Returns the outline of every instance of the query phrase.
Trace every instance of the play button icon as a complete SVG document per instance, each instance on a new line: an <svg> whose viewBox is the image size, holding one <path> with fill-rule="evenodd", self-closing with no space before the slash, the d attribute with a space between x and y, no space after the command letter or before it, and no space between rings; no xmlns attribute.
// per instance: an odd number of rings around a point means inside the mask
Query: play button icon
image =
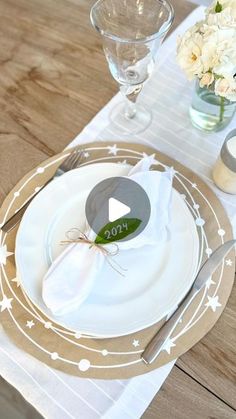
<svg viewBox="0 0 236 419"><path fill-rule="evenodd" d="M101 236L101 231L105 234L107 241L113 241L118 240L120 241L129 240L135 237L143 231L149 221L151 210L149 199L143 188L136 182L126 177L112 177L99 182L91 191L86 201L85 211L88 224L97 235Z"/></svg>
<svg viewBox="0 0 236 419"><path fill-rule="evenodd" d="M112 222L113 222L119 219L124 216L129 214L131 211L130 207L126 205L118 200L114 198L110 198L109 201L109 221Z"/></svg>

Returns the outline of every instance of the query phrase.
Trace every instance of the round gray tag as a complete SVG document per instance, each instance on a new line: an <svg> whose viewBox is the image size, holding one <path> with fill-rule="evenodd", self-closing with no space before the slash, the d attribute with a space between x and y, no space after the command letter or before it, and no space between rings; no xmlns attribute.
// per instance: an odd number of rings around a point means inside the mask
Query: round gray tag
<svg viewBox="0 0 236 419"><path fill-rule="evenodd" d="M87 198L85 210L88 223L93 230L100 238L100 243L129 240L132 239L142 232L149 221L151 210L150 202L147 194L141 186L134 181L124 177L113 177L104 180L96 185L92 190Z"/></svg>

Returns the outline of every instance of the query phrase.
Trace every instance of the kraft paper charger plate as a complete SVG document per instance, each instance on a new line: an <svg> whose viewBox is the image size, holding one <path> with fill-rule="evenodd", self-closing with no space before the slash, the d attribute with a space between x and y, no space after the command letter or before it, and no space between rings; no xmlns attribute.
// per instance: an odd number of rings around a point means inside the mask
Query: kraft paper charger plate
<svg viewBox="0 0 236 419"><path fill-rule="evenodd" d="M207 282L205 287L191 303L160 353L154 363L148 366L142 362L141 355L145 347L163 323L164 319L149 327L128 335L107 339L100 339L81 334L62 327L48 318L32 303L23 290L16 275L15 256L15 238L17 229L6 235L1 229L1 225L37 190L52 176L56 169L70 151L66 151L45 161L25 175L6 197L0 209L0 320L5 332L17 346L50 367L60 370L66 373L82 377L104 379L123 379L146 373L176 359L198 342L213 326L223 311L228 299L234 282L235 264L235 250L230 252L212 277ZM231 225L223 206L210 188L198 175L171 158L150 147L140 144L116 142L112 143L99 141L83 145L84 154L83 165L100 162L123 163L134 165L146 154L151 155L155 152L155 157L158 162L152 169L163 170L167 166L174 169L174 186L188 207L195 222L199 238L198 269L216 248L224 242L233 238Z"/></svg>

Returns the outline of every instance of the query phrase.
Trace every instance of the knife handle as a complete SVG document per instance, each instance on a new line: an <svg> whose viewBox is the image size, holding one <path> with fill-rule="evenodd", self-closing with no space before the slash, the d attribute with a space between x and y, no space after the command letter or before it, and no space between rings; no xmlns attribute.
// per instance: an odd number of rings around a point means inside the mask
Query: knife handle
<svg viewBox="0 0 236 419"><path fill-rule="evenodd" d="M26 210L31 202L35 197L44 187L50 183L52 179L49 179L40 189L37 193L36 191L33 196L28 200L26 202L16 213L12 215L9 219L1 228L3 232L8 233L20 222Z"/></svg>
<svg viewBox="0 0 236 419"><path fill-rule="evenodd" d="M165 342L171 335L182 316L187 308L199 291L195 289L191 288L191 289L178 308L168 320L159 330L157 333L148 344L141 356L142 360L147 364L151 364L157 357L160 353Z"/></svg>

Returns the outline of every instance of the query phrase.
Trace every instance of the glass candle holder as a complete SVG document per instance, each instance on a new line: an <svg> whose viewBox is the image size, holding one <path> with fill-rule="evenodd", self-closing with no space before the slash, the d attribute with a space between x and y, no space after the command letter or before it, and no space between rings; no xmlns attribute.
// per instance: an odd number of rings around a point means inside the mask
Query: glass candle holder
<svg viewBox="0 0 236 419"><path fill-rule="evenodd" d="M221 150L220 155L213 169L213 179L216 185L223 191L230 194L236 194L236 129L235 129L229 133L226 138Z"/></svg>

